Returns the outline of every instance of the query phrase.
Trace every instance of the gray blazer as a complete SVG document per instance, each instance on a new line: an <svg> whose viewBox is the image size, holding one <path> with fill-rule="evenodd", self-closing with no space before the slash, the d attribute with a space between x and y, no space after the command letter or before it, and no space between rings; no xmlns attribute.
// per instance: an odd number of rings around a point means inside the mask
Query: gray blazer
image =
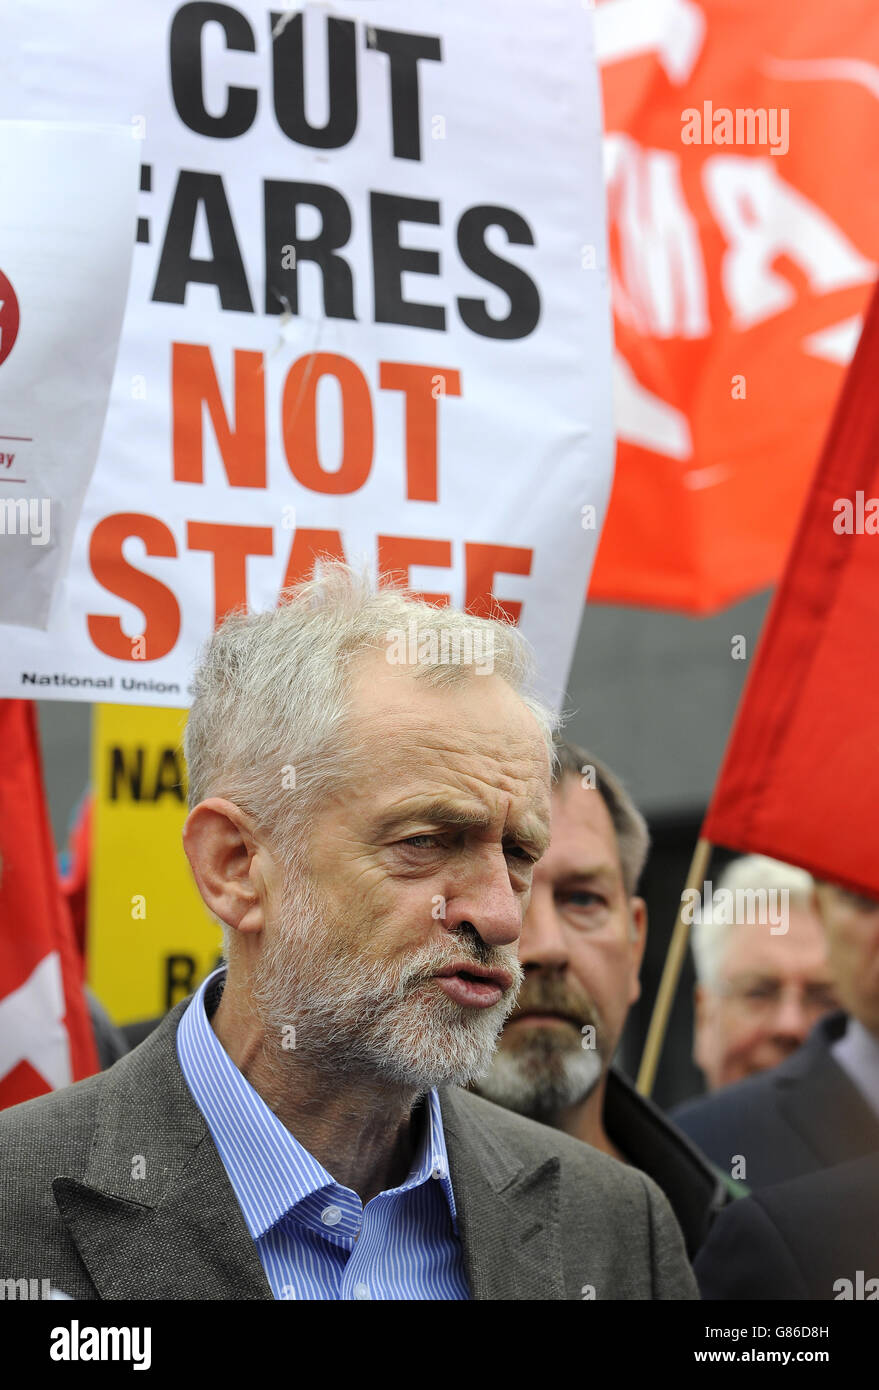
<svg viewBox="0 0 879 1390"><path fill-rule="evenodd" d="M145 1041L106 1071L72 1086L0 1112L0 1279L50 1279L52 1287L77 1299L181 1299L260 1300L273 1298L253 1241L205 1121L187 1087L175 1051L176 1026L188 1001L181 1001ZM457 1087L440 1089L441 1107L461 1240L472 1297L481 1300L696 1299L698 1294L679 1230L666 1199L650 1178L570 1137L508 1112Z"/></svg>

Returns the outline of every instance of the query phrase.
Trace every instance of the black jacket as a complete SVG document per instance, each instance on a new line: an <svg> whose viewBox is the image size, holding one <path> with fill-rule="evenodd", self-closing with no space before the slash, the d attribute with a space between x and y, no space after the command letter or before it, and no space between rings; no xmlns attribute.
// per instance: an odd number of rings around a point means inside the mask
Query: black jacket
<svg viewBox="0 0 879 1390"><path fill-rule="evenodd" d="M819 1021L801 1048L774 1068L672 1111L674 1122L727 1174L737 1155L745 1160L744 1182L753 1190L779 1183L879 1150L879 1120L859 1091L832 1056L831 1044L845 1032L846 1015L837 1012Z"/></svg>
<svg viewBox="0 0 879 1390"><path fill-rule="evenodd" d="M703 1300L879 1300L879 1152L763 1190L735 1204L720 1216L694 1264Z"/></svg>
<svg viewBox="0 0 879 1390"><path fill-rule="evenodd" d="M631 1164L647 1174L663 1191L683 1232L688 1255L692 1259L704 1241L715 1216L731 1199L730 1187L707 1159L651 1101L639 1095L632 1083L613 1066L608 1074L604 1108L604 1126L609 1138Z"/></svg>

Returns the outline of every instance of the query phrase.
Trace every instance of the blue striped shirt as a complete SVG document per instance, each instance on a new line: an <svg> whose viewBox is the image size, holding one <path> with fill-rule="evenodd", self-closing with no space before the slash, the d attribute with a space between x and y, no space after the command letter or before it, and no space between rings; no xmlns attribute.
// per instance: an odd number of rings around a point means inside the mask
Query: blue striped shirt
<svg viewBox="0 0 879 1390"><path fill-rule="evenodd" d="M406 1181L375 1196L364 1207L357 1193L339 1184L285 1127L233 1063L208 1021L221 991L226 969L220 968L203 983L184 1012L177 1030L177 1051L184 1078L209 1127L276 1299L469 1299L469 1289L460 1242L438 1095L434 1088L425 1096L421 1143Z"/></svg>

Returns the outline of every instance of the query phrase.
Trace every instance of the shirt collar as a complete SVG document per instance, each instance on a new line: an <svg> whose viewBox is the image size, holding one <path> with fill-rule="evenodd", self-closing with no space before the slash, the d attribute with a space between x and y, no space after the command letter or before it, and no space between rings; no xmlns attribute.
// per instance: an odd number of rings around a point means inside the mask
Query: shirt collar
<svg viewBox="0 0 879 1390"><path fill-rule="evenodd" d="M354 1193L340 1185L281 1122L231 1060L208 1021L225 984L225 967L219 968L203 982L183 1014L177 1031L177 1051L185 1080L208 1125L243 1212L251 1237L257 1240L291 1210L319 1191L327 1189L327 1196L346 1194L345 1209L360 1202ZM424 1097L425 1121L419 1146L407 1179L390 1193L402 1193L433 1179L440 1184L457 1230L455 1202L451 1182L438 1093L434 1087Z"/></svg>

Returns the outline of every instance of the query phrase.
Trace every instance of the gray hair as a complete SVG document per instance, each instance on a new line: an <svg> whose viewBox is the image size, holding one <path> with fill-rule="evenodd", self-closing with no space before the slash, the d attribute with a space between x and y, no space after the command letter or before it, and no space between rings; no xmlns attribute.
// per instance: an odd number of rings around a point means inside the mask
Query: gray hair
<svg viewBox="0 0 879 1390"><path fill-rule="evenodd" d="M812 900L813 881L811 875L804 870L766 856L752 854L734 859L721 874L717 884L717 891L730 890L734 896L739 892L788 891L788 903L808 910ZM695 920L692 929L692 947L698 983L714 988L718 984L724 958L739 924L713 920L710 907Z"/></svg>
<svg viewBox="0 0 879 1390"><path fill-rule="evenodd" d="M556 760L553 780L557 786L567 777L590 777L589 785L594 785L604 801L614 827L626 896L630 898L634 895L649 852L650 836L646 821L622 783L612 770L586 749L557 738L555 742Z"/></svg>
<svg viewBox="0 0 879 1390"><path fill-rule="evenodd" d="M448 686L476 676L468 661L452 660L437 655L436 632L451 634L459 649L492 651L493 669L518 694L544 734L551 760L554 715L533 692L534 660L525 638L509 623L419 601L393 585L377 589L367 575L337 561L320 561L314 578L285 591L277 609L255 613L239 611L228 615L205 646L194 677L194 698L184 737L191 809L209 796L224 796L246 812L290 867L319 805L353 775L373 772L350 721L350 678L356 658L370 650L387 653L392 632L428 633L427 659L414 661L411 673L432 686Z"/></svg>

